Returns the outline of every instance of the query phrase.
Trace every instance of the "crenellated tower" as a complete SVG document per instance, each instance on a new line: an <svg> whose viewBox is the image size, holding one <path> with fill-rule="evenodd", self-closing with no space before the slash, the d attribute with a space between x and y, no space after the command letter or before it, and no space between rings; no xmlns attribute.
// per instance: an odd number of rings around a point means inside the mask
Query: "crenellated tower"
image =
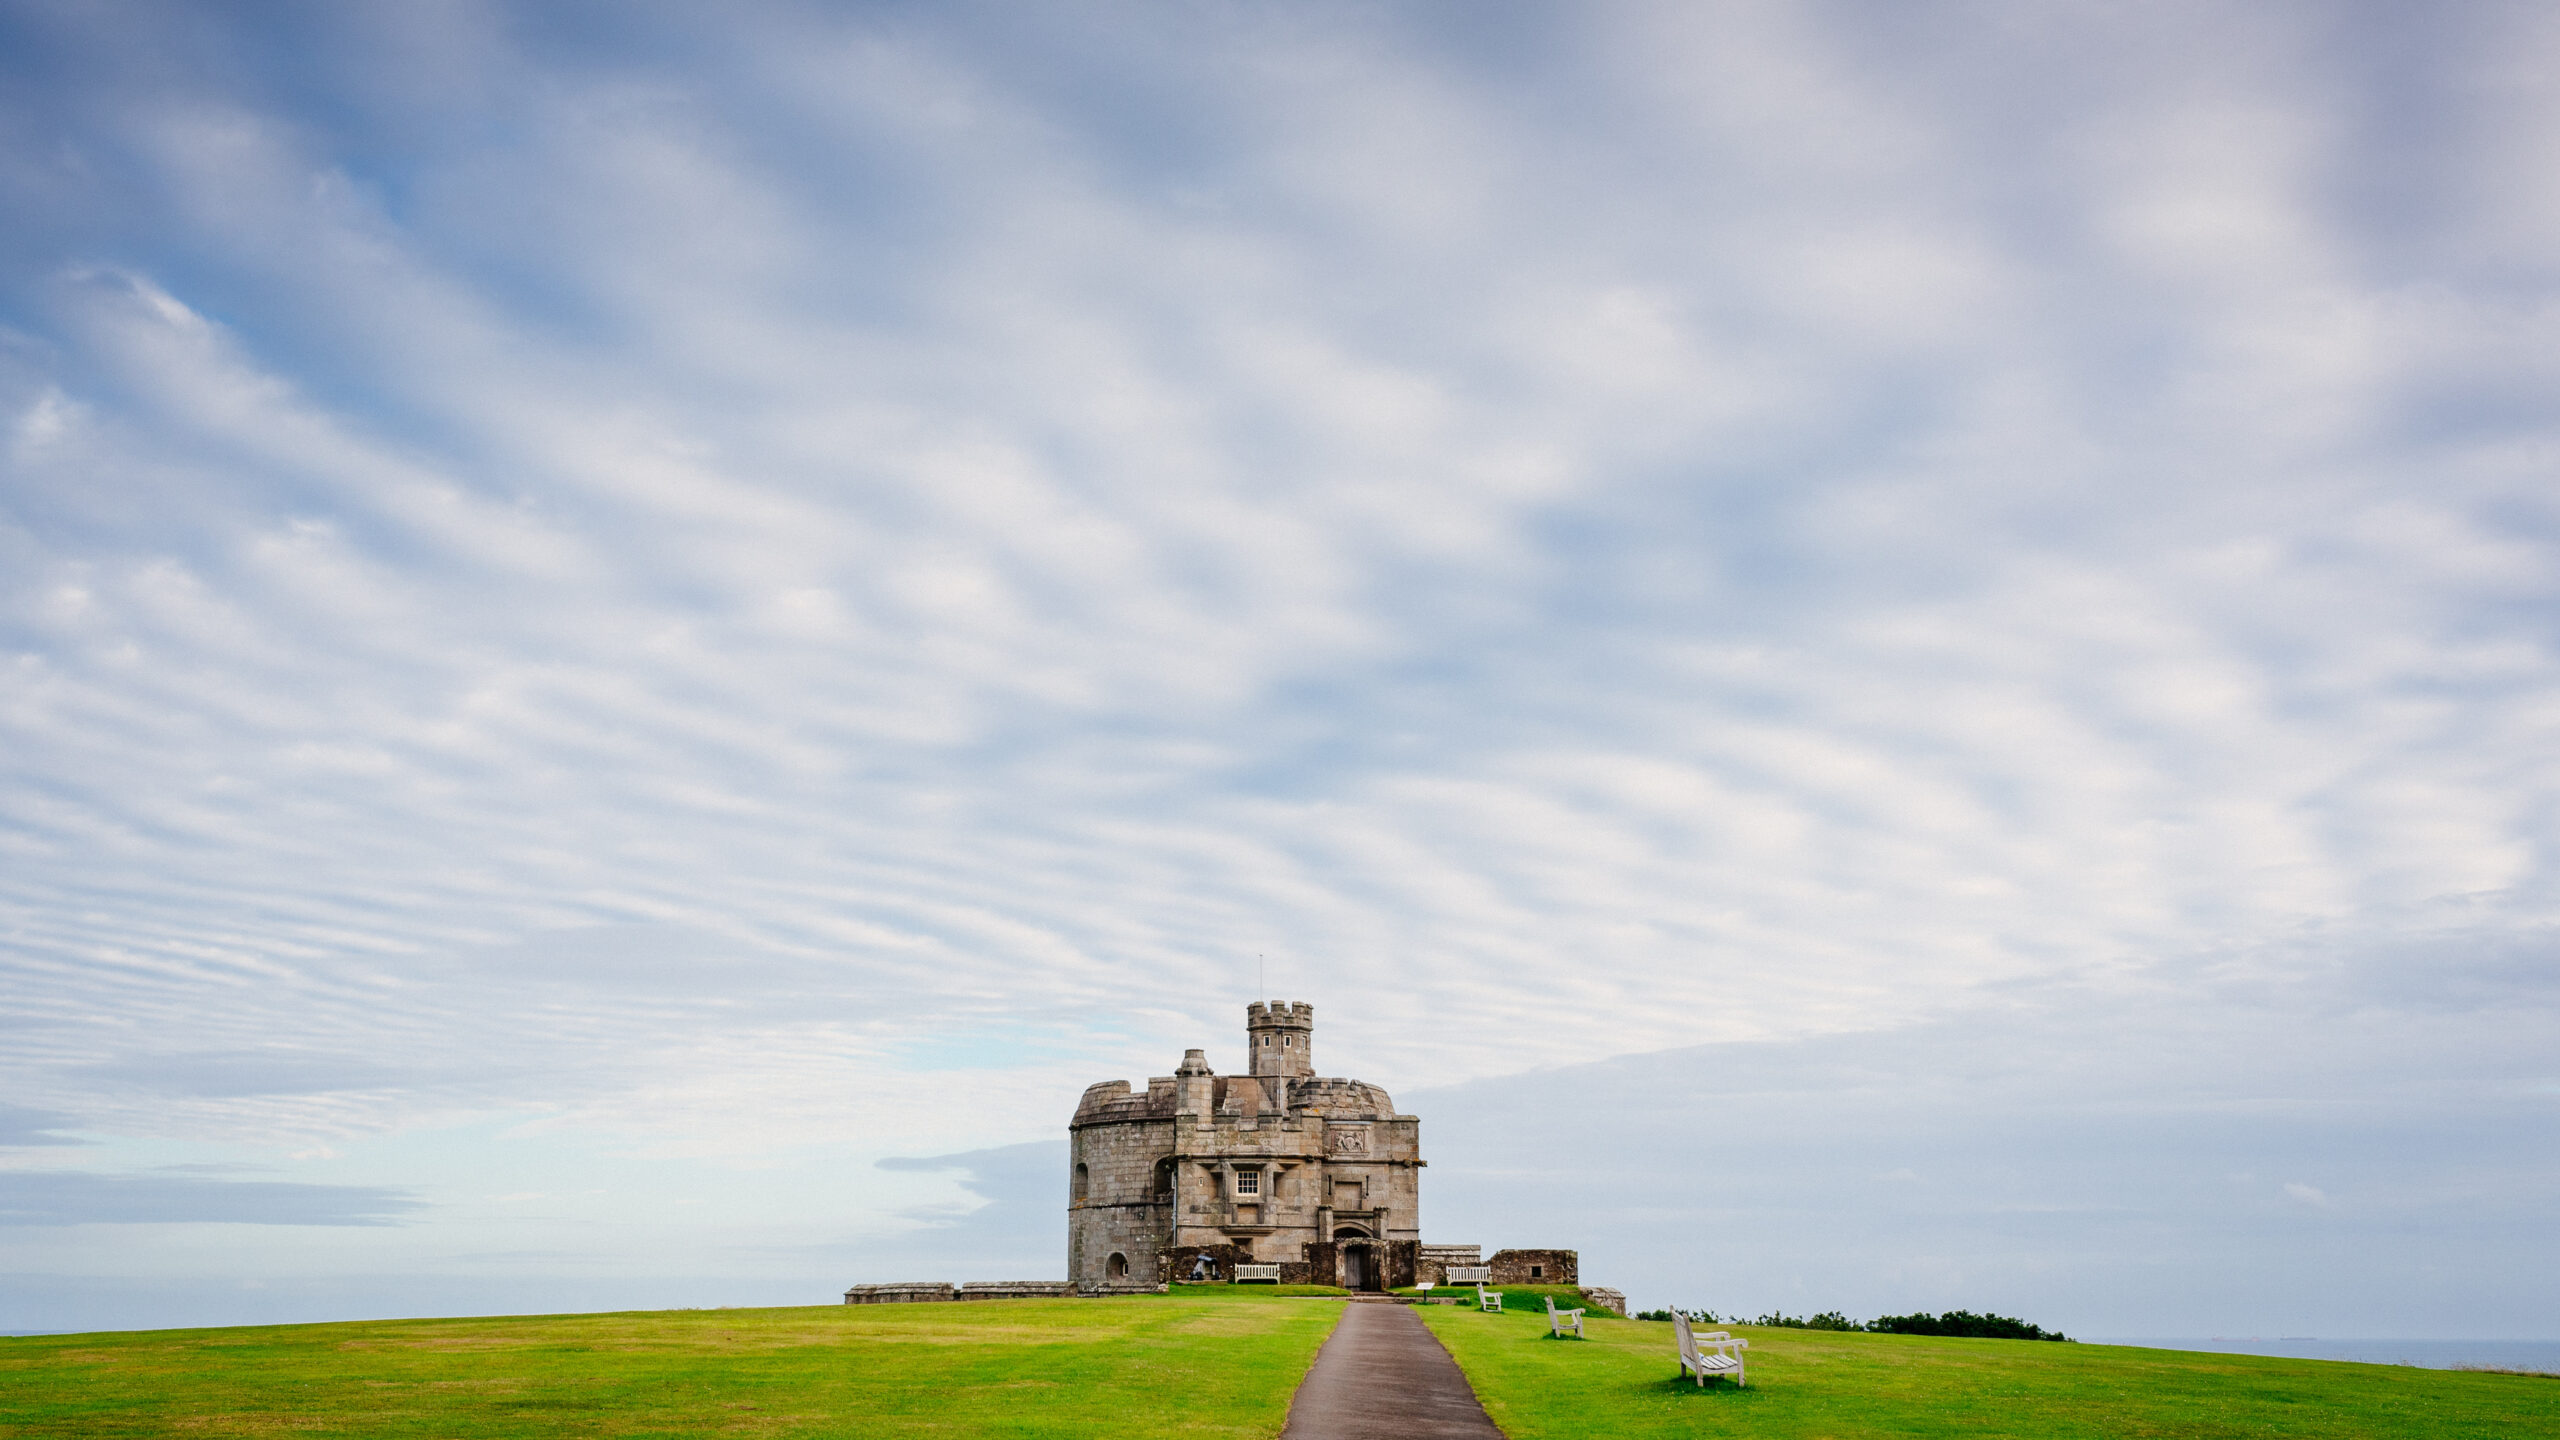
<svg viewBox="0 0 2560 1440"><path fill-rule="evenodd" d="M1142 1093L1123 1080L1089 1086L1069 1124L1068 1273L1080 1294L1130 1293L1202 1276L1236 1278L1244 1266L1257 1267L1255 1278L1374 1291L1412 1285L1419 1274L1419 1120L1397 1112L1386 1091L1358 1080L1318 1075L1311 1052L1314 1006L1300 1002L1257 1002L1247 1005L1248 1063L1240 1073L1216 1074L1200 1049L1188 1050L1172 1075L1150 1077Z"/></svg>
<svg viewBox="0 0 2560 1440"><path fill-rule="evenodd" d="M1311 1052L1313 1009L1312 1004L1283 1002L1266 1003L1257 1001L1247 1005L1250 1070L1251 1076L1308 1077L1314 1075Z"/></svg>

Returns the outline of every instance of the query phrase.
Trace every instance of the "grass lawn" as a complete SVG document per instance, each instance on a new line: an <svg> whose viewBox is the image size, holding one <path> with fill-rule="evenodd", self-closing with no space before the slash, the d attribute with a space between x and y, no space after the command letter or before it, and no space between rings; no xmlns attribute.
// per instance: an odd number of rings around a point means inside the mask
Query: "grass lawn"
<svg viewBox="0 0 2560 1440"><path fill-rule="evenodd" d="M1258 1287L1198 1286L1160 1297L409 1321L0 1339L0 1436L738 1436L1271 1437L1342 1305ZM1454 1307L1419 1307L1513 1440L1607 1437L2303 1437L2560 1437L2560 1380L2092 1346L1731 1328L1752 1338L1750 1390L1675 1381L1670 1325L1588 1316L1588 1341L1548 1341L1540 1291L1511 1289L1503 1316Z"/></svg>
<svg viewBox="0 0 2560 1440"><path fill-rule="evenodd" d="M1242 1304L1227 1295L1048 1300L402 1321L0 1339L0 1436L690 1436L1272 1437L1281 1429L1290 1397L1342 1307L1320 1301Z"/></svg>
<svg viewBox="0 0 2560 1440"><path fill-rule="evenodd" d="M2560 1379L2028 1341L1953 1339L1719 1326L1749 1340L1750 1389L1719 1382L1702 1391L1678 1374L1671 1324L1586 1316L1586 1342L1548 1340L1544 1311L1515 1314L1423 1306L1422 1317L1454 1355L1498 1425L1515 1440L1711 1435L1719 1437L2018 1437L2022 1440L2132 1440L2136 1437L2284 1437L2290 1440L2424 1440L2428 1437L2560 1437Z"/></svg>

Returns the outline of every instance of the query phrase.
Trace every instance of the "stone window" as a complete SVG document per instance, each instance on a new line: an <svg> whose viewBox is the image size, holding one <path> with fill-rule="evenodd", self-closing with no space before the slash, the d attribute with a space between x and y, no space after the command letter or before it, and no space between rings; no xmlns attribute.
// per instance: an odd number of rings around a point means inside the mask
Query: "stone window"
<svg viewBox="0 0 2560 1440"><path fill-rule="evenodd" d="M1543 1265L1534 1264L1529 1267L1529 1274L1532 1279L1536 1279L1543 1278Z"/></svg>
<svg viewBox="0 0 2560 1440"><path fill-rule="evenodd" d="M1257 1170L1243 1170L1236 1173L1236 1191L1239 1196L1254 1196L1261 1194L1261 1173Z"/></svg>
<svg viewBox="0 0 2560 1440"><path fill-rule="evenodd" d="M1079 1161L1074 1170L1074 1196L1078 1199L1086 1198L1088 1192L1089 1174L1087 1165Z"/></svg>
<svg viewBox="0 0 2560 1440"><path fill-rule="evenodd" d="M1125 1253L1113 1252L1106 1261L1106 1270L1110 1279L1121 1280L1128 1278L1129 1266Z"/></svg>

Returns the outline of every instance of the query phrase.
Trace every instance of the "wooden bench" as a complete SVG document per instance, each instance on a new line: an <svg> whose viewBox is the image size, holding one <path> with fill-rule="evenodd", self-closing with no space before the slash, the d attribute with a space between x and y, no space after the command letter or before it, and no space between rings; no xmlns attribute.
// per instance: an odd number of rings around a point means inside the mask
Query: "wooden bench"
<svg viewBox="0 0 2560 1440"><path fill-rule="evenodd" d="M1464 1284L1482 1285L1491 1282L1490 1266L1453 1266L1446 1269L1446 1282L1453 1285Z"/></svg>
<svg viewBox="0 0 2560 1440"><path fill-rule="evenodd" d="M1488 1290L1482 1285L1478 1285L1478 1298L1480 1311L1491 1313L1503 1313L1503 1296L1501 1292Z"/></svg>
<svg viewBox="0 0 2560 1440"><path fill-rule="evenodd" d="M1280 1278L1281 1267L1278 1263L1264 1264L1237 1263L1233 1268L1235 1283L1262 1282L1277 1284Z"/></svg>
<svg viewBox="0 0 2560 1440"><path fill-rule="evenodd" d="M1731 1378L1738 1388L1747 1384L1745 1365L1741 1353L1748 1348L1749 1341L1732 1337L1724 1330L1694 1333L1685 1315L1674 1309L1673 1318L1680 1354L1681 1374L1694 1377L1701 1389L1710 1378Z"/></svg>
<svg viewBox="0 0 2560 1440"><path fill-rule="evenodd" d="M1561 1338L1568 1328L1576 1338L1585 1338L1583 1334L1582 1319L1585 1313L1584 1309L1558 1310L1551 1295L1545 1299L1550 1323L1551 1338Z"/></svg>

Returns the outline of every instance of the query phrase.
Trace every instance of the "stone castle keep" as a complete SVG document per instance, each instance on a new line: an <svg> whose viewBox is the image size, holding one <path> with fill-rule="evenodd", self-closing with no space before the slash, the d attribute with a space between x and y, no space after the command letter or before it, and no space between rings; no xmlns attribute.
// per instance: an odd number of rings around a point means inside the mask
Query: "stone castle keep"
<svg viewBox="0 0 2560 1440"><path fill-rule="evenodd" d="M1194 1048L1171 1076L1151 1079L1139 1094L1125 1080L1099 1083L1086 1090L1070 1124L1069 1280L1082 1294L1145 1289L1198 1274L1227 1279L1238 1264L1278 1264L1280 1283L1314 1283L1372 1291L1437 1279L1445 1263L1476 1264L1472 1245L1427 1257L1420 1242L1419 1185L1422 1168L1417 1117L1397 1113L1386 1091L1361 1081L1319 1076L1312 1055L1313 1006L1255 1002L1247 1006L1248 1074L1221 1077ZM1566 1261L1537 1268L1569 1284Z"/></svg>
<svg viewBox="0 0 2560 1440"><path fill-rule="evenodd" d="M1069 1122L1067 1279L1063 1281L865 1284L847 1290L846 1304L1152 1293L1175 1281L1256 1279L1377 1291L1450 1281L1451 1267L1469 1267L1466 1280L1579 1286L1578 1257L1573 1250L1505 1249L1484 1260L1479 1246L1421 1243L1419 1120L1397 1112L1385 1090L1362 1081L1317 1075L1312 1053L1313 1006L1256 1002L1246 1006L1247 1073L1220 1077L1197 1048L1189 1050L1173 1075L1151 1079L1142 1093L1121 1079L1088 1087ZM1623 1311L1623 1300L1613 1290L1583 1289L1589 1302Z"/></svg>

